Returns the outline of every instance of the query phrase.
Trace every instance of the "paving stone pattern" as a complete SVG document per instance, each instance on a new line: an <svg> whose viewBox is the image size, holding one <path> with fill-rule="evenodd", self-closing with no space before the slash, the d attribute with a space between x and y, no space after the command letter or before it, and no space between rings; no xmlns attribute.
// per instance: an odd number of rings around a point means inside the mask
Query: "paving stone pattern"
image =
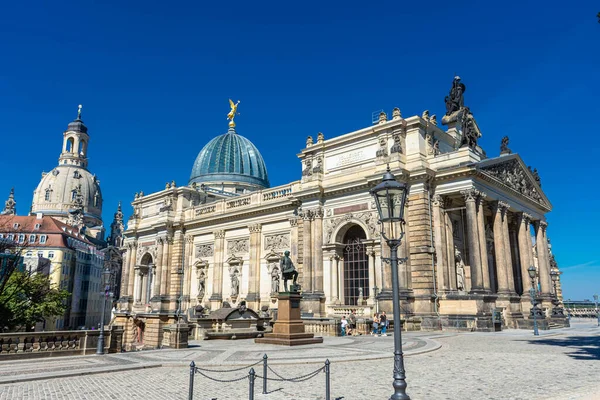
<svg viewBox="0 0 600 400"><path fill-rule="evenodd" d="M600 365L600 329L588 324L579 324L575 328L546 332L538 338L525 331L507 331L499 333L463 333L459 334L411 333L404 336L408 350L405 361L409 394L413 400L477 399L578 400L600 399L600 387L597 370ZM204 358L198 365L213 369L228 369L262 357L265 348L254 351L250 342L211 342L192 349L132 353L100 357L118 368L125 361L143 364L162 360L163 367L51 379L0 385L0 400L27 399L187 399L189 376L188 360ZM267 349L274 371L289 378L312 372L323 365L309 362L331 354L332 400L343 395L344 400L365 399L387 399L392 392L392 361L393 337L330 338L322 345L305 348L279 348ZM255 399L260 400L306 400L325 399L325 374L320 373L306 382L268 382L268 395L262 395L262 379L256 379ZM248 399L248 379L232 383L214 382L198 374L195 378L194 400ZM246 370L227 373L204 373L219 380L231 380L245 377ZM32 360L16 363L21 372ZM303 363L284 359L295 356L304 359ZM8 367L0 362L0 379ZM262 365L254 367L258 375L262 375ZM49 369L48 374L60 375L61 371ZM361 357L369 357L362 361L350 361ZM54 364L69 362L56 359ZM442 344L438 350L435 343Z"/></svg>

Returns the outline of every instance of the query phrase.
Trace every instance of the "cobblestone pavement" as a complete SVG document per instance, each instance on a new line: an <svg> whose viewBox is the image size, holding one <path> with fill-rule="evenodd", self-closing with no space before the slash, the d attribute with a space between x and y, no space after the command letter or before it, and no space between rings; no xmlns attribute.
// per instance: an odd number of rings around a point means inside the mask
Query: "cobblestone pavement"
<svg viewBox="0 0 600 400"><path fill-rule="evenodd" d="M409 351L405 361L409 394L413 400L475 399L580 400L600 399L600 386L597 371L600 364L600 329L589 324L575 324L574 328L548 332L537 338L525 331L506 331L499 333L463 333L459 334L409 333L404 336L407 346L424 343L420 348L434 350L433 343L441 343L442 347L435 351ZM211 369L229 369L262 355L249 342L235 342L202 342L201 349L147 352L102 357L119 366L125 361L143 365L161 360L163 367L51 379L0 385L0 400L18 399L187 399L190 368L185 366L190 357L204 355L207 360L194 359L199 366ZM321 346L267 351L273 370L286 378L302 376L320 368L322 364L310 363L323 354L321 360L338 351L338 357L332 357L331 370L332 399L343 396L345 400L377 398L386 399L391 394L393 360L389 356L393 348L393 337L330 338ZM247 371L243 370L229 373L203 372L208 376L222 380L241 379L237 382L225 383L212 381L199 374L195 375L194 400L248 399ZM268 395L262 395L262 379L256 379L255 399L260 400L306 400L325 399L325 374L321 372L306 382L288 382L268 381ZM286 363L282 356L303 357L304 362ZM16 362L22 372L26 365L34 366L32 360ZM262 365L256 365L256 374L262 376ZM362 356L370 357L362 361L348 361ZM0 377L6 367L0 362ZM270 378L277 377L269 371Z"/></svg>

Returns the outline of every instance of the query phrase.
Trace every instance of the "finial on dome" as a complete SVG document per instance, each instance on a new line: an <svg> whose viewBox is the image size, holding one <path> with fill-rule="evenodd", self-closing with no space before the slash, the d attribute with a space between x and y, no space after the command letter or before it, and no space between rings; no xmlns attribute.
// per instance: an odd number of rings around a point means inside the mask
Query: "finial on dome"
<svg viewBox="0 0 600 400"><path fill-rule="evenodd" d="M81 120L82 105L80 103L78 106L77 119L80 120Z"/></svg>
<svg viewBox="0 0 600 400"><path fill-rule="evenodd" d="M231 128L235 127L235 123L234 120L235 116L239 114L238 112L237 114L237 108L240 102L238 99L237 103L235 103L230 99L229 98L230 108L231 108L229 113L227 114L227 118L230 122L229 123L229 127Z"/></svg>

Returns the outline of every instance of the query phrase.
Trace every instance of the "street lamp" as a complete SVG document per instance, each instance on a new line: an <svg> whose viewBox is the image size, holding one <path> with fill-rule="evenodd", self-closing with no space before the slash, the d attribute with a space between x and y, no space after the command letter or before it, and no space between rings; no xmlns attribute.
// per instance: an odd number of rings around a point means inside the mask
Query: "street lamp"
<svg viewBox="0 0 600 400"><path fill-rule="evenodd" d="M597 326L600 326L600 316L598 308L598 294L594 294L593 296L595 303L595 309L597 316Z"/></svg>
<svg viewBox="0 0 600 400"><path fill-rule="evenodd" d="M105 287L102 305L102 312L101 317L100 332L98 340L97 349L96 355L104 355L104 321L105 317L106 301L108 297L110 289L110 283L111 273L110 268L106 267L102 274L103 282Z"/></svg>
<svg viewBox="0 0 600 400"><path fill-rule="evenodd" d="M394 393L389 400L411 400L406 393L407 386L403 358L401 335L401 327L399 303L398 260L397 250L404 234L403 228L404 220L404 207L407 195L407 185L397 182L389 167L381 182L369 192L374 198L378 212L381 225L381 234L391 251L390 263L392 270L393 309L394 325L394 367L393 380ZM388 232L386 237L386 227Z"/></svg>
<svg viewBox="0 0 600 400"><path fill-rule="evenodd" d="M539 334L537 322L537 313L535 300L536 292L535 286L536 270L534 266L530 266L528 269L528 273L531 280L531 286L530 291L532 306L532 310L534 325L534 336L538 336Z"/></svg>
<svg viewBox="0 0 600 400"><path fill-rule="evenodd" d="M554 300L554 307L552 311L552 315L555 316L562 316L564 315L563 310L559 307L560 303L558 296L557 289L557 283L559 279L559 275L560 275L559 271L555 269L554 269L550 272L552 283L553 281L554 295L555 299Z"/></svg>

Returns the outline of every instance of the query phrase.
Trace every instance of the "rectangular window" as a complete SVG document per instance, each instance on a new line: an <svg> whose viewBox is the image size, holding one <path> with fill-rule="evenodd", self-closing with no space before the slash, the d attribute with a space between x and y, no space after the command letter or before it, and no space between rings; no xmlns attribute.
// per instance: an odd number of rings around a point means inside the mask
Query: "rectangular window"
<svg viewBox="0 0 600 400"><path fill-rule="evenodd" d="M43 257L43 251L38 251L37 255L39 256L37 257L41 257L39 258Z"/></svg>
<svg viewBox="0 0 600 400"><path fill-rule="evenodd" d="M34 243L36 239L36 235L30 235L29 238L29 243Z"/></svg>
<svg viewBox="0 0 600 400"><path fill-rule="evenodd" d="M0 234L0 238L3 238L5 236L2 234Z"/></svg>
<svg viewBox="0 0 600 400"><path fill-rule="evenodd" d="M14 235L13 234L9 234L8 237L8 239L12 241L13 239L14 241Z"/></svg>
<svg viewBox="0 0 600 400"><path fill-rule="evenodd" d="M52 251L48 253L48 258L50 258L50 259L54 258L54 254Z"/></svg>
<svg viewBox="0 0 600 400"><path fill-rule="evenodd" d="M35 228L36 230L40 229L41 225L38 223L39 224L35 224Z"/></svg>
<svg viewBox="0 0 600 400"><path fill-rule="evenodd" d="M19 224L18 223L14 223L13 226L13 228L18 229L19 228Z"/></svg>
<svg viewBox="0 0 600 400"><path fill-rule="evenodd" d="M33 252L31 251L27 251L26 255L27 257L31 257L33 256Z"/></svg>
<svg viewBox="0 0 600 400"><path fill-rule="evenodd" d="M25 235L23 234L19 234L18 241L18 243L24 243L25 241Z"/></svg>
<svg viewBox="0 0 600 400"><path fill-rule="evenodd" d="M46 237L47 239L46 235L41 235L40 238L40 244L45 244L46 242Z"/></svg>

